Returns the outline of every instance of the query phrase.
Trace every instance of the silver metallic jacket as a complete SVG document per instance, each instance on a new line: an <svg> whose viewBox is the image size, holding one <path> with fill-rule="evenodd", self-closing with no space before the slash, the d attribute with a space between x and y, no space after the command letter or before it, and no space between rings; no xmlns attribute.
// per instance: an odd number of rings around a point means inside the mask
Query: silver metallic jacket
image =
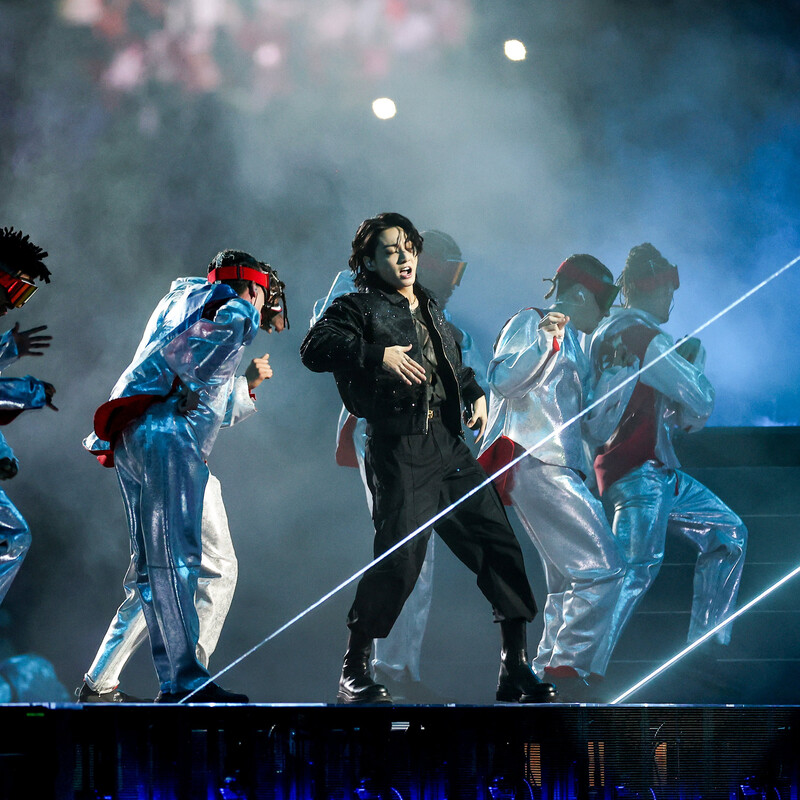
<svg viewBox="0 0 800 800"><path fill-rule="evenodd" d="M41 408L45 406L47 400L43 382L36 379L31 376L26 376L22 378L0 378L0 412L17 414L25 410ZM0 337L0 371L20 359L12 332L8 331ZM0 458L15 458L13 451L0 432Z"/></svg>
<svg viewBox="0 0 800 800"><path fill-rule="evenodd" d="M238 421L236 409L244 407L249 412L248 403L232 403L234 374L240 362L244 348L252 342L259 328L259 316L254 306L237 296L231 287L224 284L210 284L203 278L177 278L151 316L135 356L112 390L110 400L146 395L165 398L177 391L181 395L183 412L192 425L205 458L210 454L220 426ZM83 443L91 451L108 450L112 446L92 433ZM208 308L214 308L213 319L208 318Z"/></svg>
<svg viewBox="0 0 800 800"><path fill-rule="evenodd" d="M617 368L604 373L597 386L593 388L591 366L571 325L565 325L562 339L554 346L554 335L538 328L543 312L533 308L521 310L501 330L487 374L491 390L488 427L482 451L487 450L503 435L527 449L536 445L555 431L554 436L534 450L533 456L545 463L571 468L588 476L592 474L591 463L583 440L591 447L603 443L614 430L633 390L633 381L576 422L561 430L562 426L574 418L596 397L600 397L633 373L634 368Z"/></svg>
<svg viewBox="0 0 800 800"><path fill-rule="evenodd" d="M701 346L694 365L673 351L641 374L639 381L655 390L655 418L659 423L657 427L655 453L656 458L664 467L675 468L680 466L672 442L672 431L676 428L691 432L701 429L713 410L715 391L703 372L706 358L705 349ZM588 354L593 363L597 363L599 349L604 342L612 340L626 329L634 325L640 325L660 331L651 341L645 353L643 367L651 363L674 344L674 338L660 330L659 322L653 315L636 308L612 309L612 315L602 322L592 336Z"/></svg>

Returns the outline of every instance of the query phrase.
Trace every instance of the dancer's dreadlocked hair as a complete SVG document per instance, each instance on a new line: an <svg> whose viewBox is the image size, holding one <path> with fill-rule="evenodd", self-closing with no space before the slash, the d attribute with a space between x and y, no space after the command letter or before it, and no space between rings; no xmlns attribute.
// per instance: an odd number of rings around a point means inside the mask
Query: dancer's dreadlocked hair
<svg viewBox="0 0 800 800"><path fill-rule="evenodd" d="M42 261L49 254L29 240L29 236L23 235L21 231L15 231L13 227L3 227L0 231L0 268L14 275L22 273L39 280L49 283L51 274Z"/></svg>

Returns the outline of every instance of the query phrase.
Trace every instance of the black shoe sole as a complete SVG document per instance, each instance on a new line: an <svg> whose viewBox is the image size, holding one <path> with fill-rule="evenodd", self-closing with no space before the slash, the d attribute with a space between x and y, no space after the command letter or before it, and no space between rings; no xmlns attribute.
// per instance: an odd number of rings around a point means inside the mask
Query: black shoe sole
<svg viewBox="0 0 800 800"><path fill-rule="evenodd" d="M512 689L498 689L496 693L496 702L530 704L556 702L558 698L558 691L545 690L539 693L533 694L523 694L521 691Z"/></svg>
<svg viewBox="0 0 800 800"><path fill-rule="evenodd" d="M363 706L367 705L376 706L380 705L385 706L390 706L394 704L392 697L365 698L355 697L347 693L338 692L337 695L337 705L358 705Z"/></svg>

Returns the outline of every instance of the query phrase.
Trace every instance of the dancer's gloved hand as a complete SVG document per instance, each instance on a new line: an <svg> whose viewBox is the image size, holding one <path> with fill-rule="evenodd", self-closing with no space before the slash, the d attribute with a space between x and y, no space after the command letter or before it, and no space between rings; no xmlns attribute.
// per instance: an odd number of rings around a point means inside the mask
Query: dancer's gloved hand
<svg viewBox="0 0 800 800"><path fill-rule="evenodd" d="M637 365L638 361L637 357L630 353L627 347L621 342L615 346L610 358L607 368L620 367L632 367Z"/></svg>
<svg viewBox="0 0 800 800"><path fill-rule="evenodd" d="M48 328L46 325L36 327L23 331L19 330L19 323L17 322L12 329L11 333L16 345L17 350L20 357L28 355L33 356L43 356L41 350L49 347L53 336L47 335L35 335Z"/></svg>
<svg viewBox="0 0 800 800"><path fill-rule="evenodd" d="M18 463L16 458L5 457L0 459L0 480L6 480L15 477L18 471Z"/></svg>

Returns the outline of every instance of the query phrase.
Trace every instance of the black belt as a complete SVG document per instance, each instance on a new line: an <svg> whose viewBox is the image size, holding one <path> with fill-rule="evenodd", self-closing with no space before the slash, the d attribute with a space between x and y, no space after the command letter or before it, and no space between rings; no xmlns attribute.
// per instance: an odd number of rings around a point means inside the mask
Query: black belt
<svg viewBox="0 0 800 800"><path fill-rule="evenodd" d="M437 419L441 419L441 407L435 407L433 408L429 408L427 416L428 420Z"/></svg>

